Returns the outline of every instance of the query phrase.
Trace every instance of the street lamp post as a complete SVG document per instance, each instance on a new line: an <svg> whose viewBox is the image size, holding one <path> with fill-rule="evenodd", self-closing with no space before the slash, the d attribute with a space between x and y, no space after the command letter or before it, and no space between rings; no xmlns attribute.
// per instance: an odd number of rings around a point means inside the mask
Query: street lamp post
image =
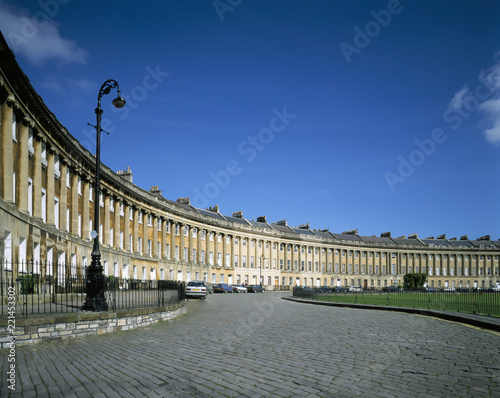
<svg viewBox="0 0 500 398"><path fill-rule="evenodd" d="M125 104L125 100L122 96L118 84L115 80L108 79L101 87L99 92L97 106L95 112L97 117L96 132L96 168L94 194L94 229L90 235L94 239L91 257L91 265L87 268L86 291L86 299L81 309L91 311L107 311L108 307L104 293L105 291L105 283L101 261L101 255L99 245L99 232L100 196L100 147L101 119L103 111L101 107L101 97L110 93L112 88L117 88L117 97L111 102L115 107L122 108Z"/></svg>

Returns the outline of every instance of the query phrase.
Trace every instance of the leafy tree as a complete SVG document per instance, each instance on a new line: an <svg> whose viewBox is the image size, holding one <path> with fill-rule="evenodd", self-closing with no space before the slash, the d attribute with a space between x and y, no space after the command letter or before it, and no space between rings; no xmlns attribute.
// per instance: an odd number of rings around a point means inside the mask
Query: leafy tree
<svg viewBox="0 0 500 398"><path fill-rule="evenodd" d="M423 273L413 273L409 274L404 275L404 281L406 289L411 290L415 290L423 287L423 286L427 281L427 274Z"/></svg>

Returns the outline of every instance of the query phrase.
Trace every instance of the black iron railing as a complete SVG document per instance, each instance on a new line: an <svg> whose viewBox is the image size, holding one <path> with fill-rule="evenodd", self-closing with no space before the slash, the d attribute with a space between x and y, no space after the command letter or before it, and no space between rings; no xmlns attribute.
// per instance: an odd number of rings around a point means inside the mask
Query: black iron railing
<svg viewBox="0 0 500 398"><path fill-rule="evenodd" d="M48 269L50 273L35 273L40 269L35 263L33 268L20 264L15 264L12 270L3 268L0 277L0 316L5 317L14 307L16 317L27 317L34 314L46 314L80 312L86 297L86 288L85 267L82 274L65 268L65 265L56 265ZM129 309L162 306L183 301L185 297L185 283L175 281L123 279L109 276L106 279L106 288L105 295L108 306L108 311L125 310ZM11 306L15 298L15 307ZM41 269L47 270L46 266Z"/></svg>
<svg viewBox="0 0 500 398"><path fill-rule="evenodd" d="M326 289L322 289L307 287L295 287L293 290L293 297L335 302L389 306L411 308L417 308L449 311L500 316L500 292L493 288L485 289L481 289L445 290L441 290L433 292L423 291L407 291L395 289L395 291L371 290L359 292L349 292L347 288L343 292L329 291L323 291Z"/></svg>

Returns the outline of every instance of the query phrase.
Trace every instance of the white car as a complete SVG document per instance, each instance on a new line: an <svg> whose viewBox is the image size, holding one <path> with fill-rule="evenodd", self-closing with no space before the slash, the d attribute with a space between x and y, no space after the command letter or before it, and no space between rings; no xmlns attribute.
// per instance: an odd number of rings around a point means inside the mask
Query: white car
<svg viewBox="0 0 500 398"><path fill-rule="evenodd" d="M185 296L188 297L196 297L206 299L207 295L207 288L205 285L203 281L191 281L187 283L185 291Z"/></svg>
<svg viewBox="0 0 500 398"><path fill-rule="evenodd" d="M454 287L450 286L448 287L446 287L442 290L448 292L453 292L457 290Z"/></svg>
<svg viewBox="0 0 500 398"><path fill-rule="evenodd" d="M361 292L363 291L361 287L357 286L352 286L348 288L349 292Z"/></svg>
<svg viewBox="0 0 500 398"><path fill-rule="evenodd" d="M248 291L248 289L244 286L240 284L241 285L235 284L234 284L231 286L233 290L233 293L247 293Z"/></svg>
<svg viewBox="0 0 500 398"><path fill-rule="evenodd" d="M494 286L492 288L493 291L500 291L500 284L498 284Z"/></svg>

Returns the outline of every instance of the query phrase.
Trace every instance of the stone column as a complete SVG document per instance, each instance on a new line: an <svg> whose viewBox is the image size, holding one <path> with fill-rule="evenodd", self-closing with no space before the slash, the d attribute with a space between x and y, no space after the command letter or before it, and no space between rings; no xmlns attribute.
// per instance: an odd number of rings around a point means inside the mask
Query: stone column
<svg viewBox="0 0 500 398"><path fill-rule="evenodd" d="M27 116L25 116L19 130L18 144L19 148L18 152L19 154L18 166L19 170L18 186L19 198L18 202L19 204L19 209L21 212L28 213L28 163L29 159L28 146L28 130L35 123Z"/></svg>
<svg viewBox="0 0 500 398"><path fill-rule="evenodd" d="M170 254L170 258L171 260L175 260L175 228L176 224L173 220L171 223L170 230L171 245Z"/></svg>
<svg viewBox="0 0 500 398"><path fill-rule="evenodd" d="M79 177L78 172L80 170L74 169L71 179L71 206L70 213L71 217L70 232L75 235L78 235L78 215L79 207L78 181Z"/></svg>
<svg viewBox="0 0 500 398"><path fill-rule="evenodd" d="M104 197L104 208L103 237L103 244L109 246L110 244L110 197L108 191L101 189L101 192Z"/></svg>
<svg viewBox="0 0 500 398"><path fill-rule="evenodd" d="M82 181L83 188L82 219L82 237L85 241L90 239L90 231L89 226L90 216L89 218L90 210L90 205L89 207L90 199L90 195L89 190L90 182L88 177Z"/></svg>
<svg viewBox="0 0 500 398"><path fill-rule="evenodd" d="M167 238L166 234L167 220L163 219L161 219L161 237L162 235L161 244L161 249L160 258L166 258L166 252Z"/></svg>
<svg viewBox="0 0 500 398"><path fill-rule="evenodd" d="M197 253L198 258L197 259L197 263L202 263L202 265L204 265L201 260L202 259L201 254L203 248L202 247L202 240L201 238L203 231L202 229L198 229L197 234Z"/></svg>
<svg viewBox="0 0 500 398"><path fill-rule="evenodd" d="M114 235L113 239L115 248L121 248L120 243L120 234L121 228L120 221L121 217L120 212L120 204L121 204L120 200L116 197L114 199L114 220L113 225L114 231Z"/></svg>
<svg viewBox="0 0 500 398"><path fill-rule="evenodd" d="M140 210L137 206L134 210L133 221L133 245L134 243L133 252L135 253L139 253L139 232L138 219Z"/></svg>
<svg viewBox="0 0 500 398"><path fill-rule="evenodd" d="M229 266L234 268L234 235L227 235L229 236L230 246L230 257Z"/></svg>
<svg viewBox="0 0 500 398"><path fill-rule="evenodd" d="M149 257L148 246L148 239L149 229L148 225L149 217L149 212L144 212L143 217L143 236L142 234L143 240L143 246L142 251L143 249L143 255L148 255Z"/></svg>
<svg viewBox="0 0 500 398"><path fill-rule="evenodd" d="M189 228L188 235L188 245L189 243L188 250L188 263L189 261L195 263L196 263L196 258L193 257L193 252L192 254L193 248L193 236L192 238L193 232L193 228Z"/></svg>
<svg viewBox="0 0 500 398"><path fill-rule="evenodd" d="M41 137L37 136L36 139L34 136L34 157L33 161L34 165L33 180L33 217L36 218L41 219L42 215L42 204L41 200L42 178L42 167L41 150L42 144Z"/></svg>
<svg viewBox="0 0 500 398"><path fill-rule="evenodd" d="M47 224L52 225L55 223L54 210L54 196L55 192L54 190L55 186L54 165L54 151L51 149L47 149L47 191Z"/></svg>
<svg viewBox="0 0 500 398"><path fill-rule="evenodd" d="M180 262L184 262L184 230L185 226L184 224L180 224L179 231L180 240L179 249L179 260Z"/></svg>
<svg viewBox="0 0 500 398"><path fill-rule="evenodd" d="M129 202L125 202L124 207L124 247L125 251L129 252L133 250L134 249L130 247L130 219L129 215L130 213L131 205Z"/></svg>
<svg viewBox="0 0 500 398"><path fill-rule="evenodd" d="M161 247L160 250L160 254L157 247L158 239L158 216L154 215L152 220L153 226L152 253L153 257L160 257L161 255Z"/></svg>
<svg viewBox="0 0 500 398"><path fill-rule="evenodd" d="M2 104L1 121L1 146L2 150L1 171L3 184L2 187L3 199L9 203L14 203L13 180L14 169L13 154L13 119L14 121L13 109L14 105L17 105L13 94L9 94L6 101Z"/></svg>
<svg viewBox="0 0 500 398"><path fill-rule="evenodd" d="M226 238L225 234L221 233L220 235L221 235L222 253L222 265L224 266L228 266L228 264L226 262L226 255L227 251L226 244Z"/></svg>
<svg viewBox="0 0 500 398"><path fill-rule="evenodd" d="M66 219L67 199L67 164L60 158L60 168L61 174L60 181L59 204L59 216L60 230L67 231Z"/></svg>

